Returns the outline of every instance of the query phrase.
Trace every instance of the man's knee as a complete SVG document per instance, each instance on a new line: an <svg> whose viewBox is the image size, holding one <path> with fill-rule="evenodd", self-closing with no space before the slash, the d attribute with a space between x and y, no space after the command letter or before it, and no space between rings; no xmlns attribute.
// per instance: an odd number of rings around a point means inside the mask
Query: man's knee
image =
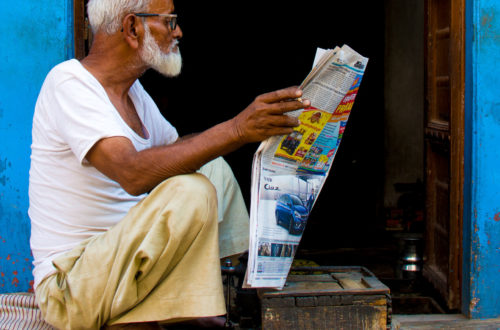
<svg viewBox="0 0 500 330"><path fill-rule="evenodd" d="M162 194L166 192L171 192L174 190L179 193L186 193L197 194L201 196L206 196L209 198L215 197L215 189L212 183L208 180L206 176L198 173L193 173L191 174L187 174L174 176L164 181L157 186L152 192L156 194Z"/></svg>
<svg viewBox="0 0 500 330"><path fill-rule="evenodd" d="M201 199L216 200L216 190L214 186L206 176L196 173L192 173L194 174L181 175L170 178L178 193L187 195L187 197L191 197L193 199Z"/></svg>
<svg viewBox="0 0 500 330"><path fill-rule="evenodd" d="M153 190L152 194L158 195L156 197L163 201L162 194L168 194L175 200L175 204L182 208L187 212L196 210L202 214L206 213L209 216L201 216L196 218L197 221L202 221L206 218L211 219L211 214L217 214L217 196L215 187L204 175L196 173L194 174L181 175L170 178L162 183L156 188Z"/></svg>

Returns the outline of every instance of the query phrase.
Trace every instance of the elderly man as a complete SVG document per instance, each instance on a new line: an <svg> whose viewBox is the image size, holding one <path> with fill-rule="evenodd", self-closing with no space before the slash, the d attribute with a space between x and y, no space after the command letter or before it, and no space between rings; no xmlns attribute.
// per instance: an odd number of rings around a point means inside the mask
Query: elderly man
<svg viewBox="0 0 500 330"><path fill-rule="evenodd" d="M102 327L155 328L159 322L171 322L222 315L225 311L220 274L219 257L242 252L247 246L248 216L238 187L228 167L220 157L250 142L257 142L274 135L289 134L298 122L284 113L310 105L308 101L298 101L302 91L292 87L262 95L235 117L198 134L179 139L176 131L163 117L137 79L150 67L170 77L180 73L181 59L177 43L183 34L176 21L173 0L90 0L88 6L89 19L94 33L94 41L89 55L81 61L71 60L58 65L48 74L40 93L34 114L29 216L32 222L31 244L33 253L36 297L46 321L61 329L98 329Z"/></svg>

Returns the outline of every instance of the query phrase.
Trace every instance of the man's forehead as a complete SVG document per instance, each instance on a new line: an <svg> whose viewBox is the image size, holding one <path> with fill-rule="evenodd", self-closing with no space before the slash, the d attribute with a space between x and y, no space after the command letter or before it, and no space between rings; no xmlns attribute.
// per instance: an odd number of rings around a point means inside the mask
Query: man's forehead
<svg viewBox="0 0 500 330"><path fill-rule="evenodd" d="M173 0L152 0L149 9L150 12L159 13L173 13L174 11L174 5Z"/></svg>

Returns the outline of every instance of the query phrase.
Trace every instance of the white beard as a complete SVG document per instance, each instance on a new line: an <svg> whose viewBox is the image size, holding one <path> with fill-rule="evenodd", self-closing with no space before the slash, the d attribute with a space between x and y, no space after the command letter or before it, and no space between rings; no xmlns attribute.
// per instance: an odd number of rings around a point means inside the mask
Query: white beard
<svg viewBox="0 0 500 330"><path fill-rule="evenodd" d="M141 60L155 70L168 77L174 77L180 74L182 66L182 58L179 50L174 50L178 43L177 39L174 39L169 47L168 52L164 53L160 48L154 39L149 28L145 23L145 30L143 46L140 52Z"/></svg>

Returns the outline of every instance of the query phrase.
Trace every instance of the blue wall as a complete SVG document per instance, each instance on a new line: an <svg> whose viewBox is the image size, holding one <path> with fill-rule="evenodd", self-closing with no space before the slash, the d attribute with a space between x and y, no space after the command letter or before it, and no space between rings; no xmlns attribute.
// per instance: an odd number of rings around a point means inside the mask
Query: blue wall
<svg viewBox="0 0 500 330"><path fill-rule="evenodd" d="M1 0L0 4L4 29L0 36L0 194L0 292L28 291L31 286L32 259L28 241L30 228L27 212L28 206L28 177L32 119L35 102L44 77L55 64L68 58L73 52L72 39L72 2L65 0L26 0L12 3Z"/></svg>
<svg viewBox="0 0 500 330"><path fill-rule="evenodd" d="M464 251L463 312L473 318L488 318L500 316L500 64L500 2L496 0L469 0L467 4L466 83L466 137L464 219Z"/></svg>

